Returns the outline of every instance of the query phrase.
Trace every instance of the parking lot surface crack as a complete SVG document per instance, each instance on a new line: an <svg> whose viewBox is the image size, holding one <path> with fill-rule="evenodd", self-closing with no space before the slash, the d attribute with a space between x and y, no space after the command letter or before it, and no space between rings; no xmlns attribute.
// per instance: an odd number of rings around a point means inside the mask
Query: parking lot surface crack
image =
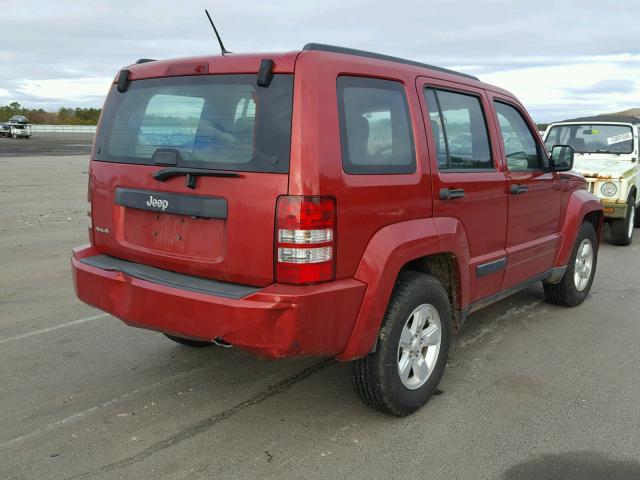
<svg viewBox="0 0 640 480"><path fill-rule="evenodd" d="M151 445L143 451L129 457L110 463L99 468L70 477L68 480L92 477L97 474L109 472L134 464L158 452L171 447L183 441L193 437L203 432L247 408L261 403L275 395L286 391L293 385L322 370L332 363L333 359L326 359L309 367L266 388L248 399L238 403L230 408L203 420L173 435Z"/></svg>

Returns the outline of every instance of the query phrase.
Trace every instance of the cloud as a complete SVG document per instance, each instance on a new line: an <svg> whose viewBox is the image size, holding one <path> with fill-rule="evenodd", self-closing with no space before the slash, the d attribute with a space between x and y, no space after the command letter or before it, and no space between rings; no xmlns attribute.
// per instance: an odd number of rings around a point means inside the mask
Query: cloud
<svg viewBox="0 0 640 480"><path fill-rule="evenodd" d="M434 0L430 2L399 0L392 2L356 0L282 0L278 2L258 2L251 0L212 3L208 0L194 0L180 3L172 0L91 2L31 0L28 9L8 9L3 12L3 38L20 38L18 51L13 41L0 43L0 88L19 101L33 101L46 108L54 107L63 102L70 106L101 105L106 89L99 93L95 79L112 78L119 69L141 57L164 58L218 53L218 46L202 9L209 8L227 47L234 52L262 52L300 49L306 42L321 42L371 50L443 66L454 66L513 91L545 121L556 115L582 113L583 108L611 111L618 107L621 93L597 84L608 79L627 83L638 78L640 51L637 42L637 20L640 16L640 2L626 2L617 8L605 8L600 0L537 0L534 4L526 0ZM636 84L632 90L627 86L626 98L640 102ZM600 88L605 90L580 92L576 89ZM613 75L604 78L601 68ZM590 99L573 98L589 94ZM65 87L65 81L78 88Z"/></svg>
<svg viewBox="0 0 640 480"><path fill-rule="evenodd" d="M517 96L526 106L536 121L545 122L564 119L577 116L611 112L625 110L640 104L640 84L634 80L640 77L640 55L625 55L621 56L595 56L575 59L578 63L540 65L532 67L521 68L512 66L480 75L481 80L505 88Z"/></svg>
<svg viewBox="0 0 640 480"><path fill-rule="evenodd" d="M34 99L39 98L43 100L54 101L60 101L72 98L79 102L83 103L98 98L102 98L109 88L113 80L113 77L99 77L95 78L89 77L87 78L78 78L72 81L68 79L52 79L34 80L28 79L19 81L15 89L18 93Z"/></svg>
<svg viewBox="0 0 640 480"><path fill-rule="evenodd" d="M578 88L570 88L566 89L566 92L581 95L594 95L618 93L633 93L636 89L636 82L632 80L618 79L607 79L605 80L601 80L588 87Z"/></svg>

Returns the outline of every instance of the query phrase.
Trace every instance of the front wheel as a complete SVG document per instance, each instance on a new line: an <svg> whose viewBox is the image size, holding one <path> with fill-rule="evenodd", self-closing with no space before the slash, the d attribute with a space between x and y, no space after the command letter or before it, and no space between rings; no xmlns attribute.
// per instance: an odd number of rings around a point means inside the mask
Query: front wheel
<svg viewBox="0 0 640 480"><path fill-rule="evenodd" d="M578 232L575 245L566 270L562 280L556 284L544 284L544 292L547 301L553 304L571 307L579 305L587 296L592 285L596 270L598 251L598 241L594 226L588 221L582 224Z"/></svg>
<svg viewBox="0 0 640 480"><path fill-rule="evenodd" d="M406 416L421 407L435 393L445 368L449 348L451 325L451 309L447 292L441 283L433 277L417 272L403 272L399 276L390 300L380 331L375 352L350 363L351 378L355 390L366 404L385 413L397 416Z"/></svg>
<svg viewBox="0 0 640 480"><path fill-rule="evenodd" d="M617 219L611 220L611 239L613 244L622 246L626 246L632 243L636 213L635 198L629 197L627 204L627 213L625 219Z"/></svg>

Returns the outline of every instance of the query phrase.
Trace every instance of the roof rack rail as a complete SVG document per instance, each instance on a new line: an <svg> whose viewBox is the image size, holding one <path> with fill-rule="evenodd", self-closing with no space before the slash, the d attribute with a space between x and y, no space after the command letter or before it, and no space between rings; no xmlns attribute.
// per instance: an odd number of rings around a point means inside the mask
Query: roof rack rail
<svg viewBox="0 0 640 480"><path fill-rule="evenodd" d="M145 63L157 61L155 59L143 58L136 60L135 64L141 64Z"/></svg>
<svg viewBox="0 0 640 480"><path fill-rule="evenodd" d="M449 74L460 76L474 80L479 80L477 77L467 74L444 68L410 60L402 58L361 50L342 47L317 43L307 43L303 48L303 50L310 51L320 51L338 53L377 59L410 65L429 69Z"/></svg>

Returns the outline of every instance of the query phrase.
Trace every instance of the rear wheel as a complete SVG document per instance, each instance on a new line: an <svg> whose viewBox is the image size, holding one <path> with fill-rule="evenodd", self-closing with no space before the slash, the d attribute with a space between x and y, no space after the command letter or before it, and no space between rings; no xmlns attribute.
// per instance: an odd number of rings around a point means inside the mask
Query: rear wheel
<svg viewBox="0 0 640 480"><path fill-rule="evenodd" d="M451 310L448 295L442 284L433 277L415 272L403 272L399 276L387 309L374 353L350 363L351 378L356 391L367 405L386 413L398 416L405 416L420 408L435 393L445 368L449 348L451 324Z"/></svg>
<svg viewBox="0 0 640 480"><path fill-rule="evenodd" d="M206 347L214 344L210 342L201 341L183 338L167 334L163 334L168 338L177 343L191 347L198 348Z"/></svg>
<svg viewBox="0 0 640 480"><path fill-rule="evenodd" d="M623 219L617 219L611 220L611 235L612 243L616 245L626 246L632 243L634 228L636 225L636 211L635 198L631 195L627 202L627 216Z"/></svg>
<svg viewBox="0 0 640 480"><path fill-rule="evenodd" d="M597 265L598 243L595 229L590 222L584 222L579 230L575 245L565 273L562 280L556 284L544 284L544 292L547 301L553 304L571 307L579 305L587 296L592 285Z"/></svg>

